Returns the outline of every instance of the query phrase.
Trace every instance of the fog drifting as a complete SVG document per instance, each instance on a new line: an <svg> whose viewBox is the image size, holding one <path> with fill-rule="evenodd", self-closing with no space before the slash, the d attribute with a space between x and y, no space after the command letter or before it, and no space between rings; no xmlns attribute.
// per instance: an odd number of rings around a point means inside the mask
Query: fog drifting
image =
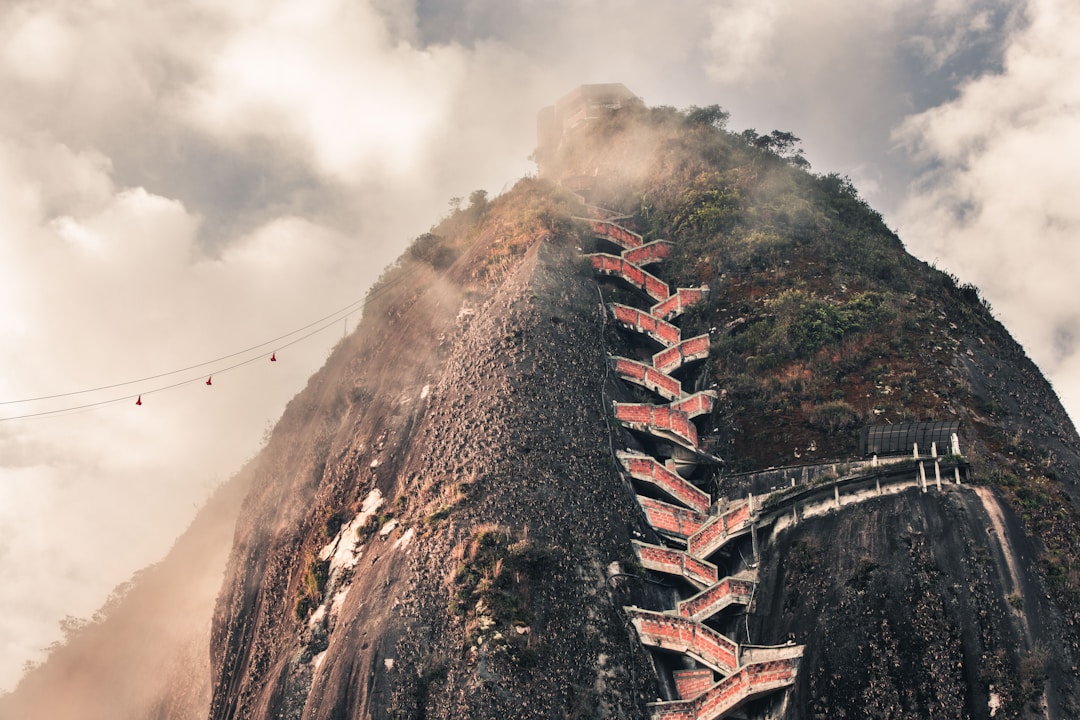
<svg viewBox="0 0 1080 720"><path fill-rule="evenodd" d="M720 104L732 113L731 128L783 129L799 135L815 171L847 173L915 254L981 286L997 312L1053 381L1073 416L1080 417L1080 299L1070 292L1078 257L1080 132L1080 10L1065 0L1034 0L1022 6L1003 0L871 0L852 9L826 0L688 1L671 7L643 1L516 3L493 0L270 0L116 3L105 0L10 2L0 10L0 293L0 402L108 385L186 367L280 336L357 299L411 238L431 227L452 198L482 187L493 194L532 168L536 110L581 82L621 81L652 105ZM67 614L88 617L131 572L160 558L214 485L232 474L345 330L357 317L279 353L279 363L260 362L170 391L63 415L0 422L0 688L14 686L23 665L60 637L58 621ZM158 387L148 384L48 402L0 405L1 418L103 400Z"/></svg>

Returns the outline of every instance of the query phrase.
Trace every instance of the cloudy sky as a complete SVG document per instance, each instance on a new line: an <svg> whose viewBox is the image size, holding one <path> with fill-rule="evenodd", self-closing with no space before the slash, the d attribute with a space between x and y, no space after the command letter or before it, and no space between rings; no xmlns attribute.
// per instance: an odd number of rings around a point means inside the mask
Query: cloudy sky
<svg viewBox="0 0 1080 720"><path fill-rule="evenodd" d="M1073 0L867 0L857 4L822 0L688 0L663 4L641 0L189 0L7 0L0 10L0 350L0 688L14 686L23 664L60 636L58 621L66 615L90 616L117 583L162 556L210 490L255 452L265 431L359 314L346 314L388 262L446 211L448 199L482 187L495 195L532 168L536 110L580 83L622 81L652 105L720 104L732 113L732 129L789 130L800 136L815 171L847 173L915 254L980 286L1001 318L1050 377L1074 417L1080 417L1080 295L1072 291L1080 262L1080 9ZM326 329L292 345L298 334L268 343L326 316Z"/></svg>

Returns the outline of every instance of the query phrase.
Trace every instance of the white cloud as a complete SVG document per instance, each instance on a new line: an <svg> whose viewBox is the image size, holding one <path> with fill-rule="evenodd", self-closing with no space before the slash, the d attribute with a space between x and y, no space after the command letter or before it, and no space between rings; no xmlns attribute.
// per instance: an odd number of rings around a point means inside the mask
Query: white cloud
<svg viewBox="0 0 1080 720"><path fill-rule="evenodd" d="M259 134L275 140L288 135L307 146L319 171L344 182L354 181L372 171L412 173L427 141L445 119L441 114L463 79L464 57L455 47L416 48L391 35L380 13L368 5L340 0L278 2L258 22L240 29L228 41L212 64L207 80L193 96L191 112L209 131L234 137Z"/></svg>
<svg viewBox="0 0 1080 720"><path fill-rule="evenodd" d="M1080 176L1075 171L1080 162L1080 49L1074 41L1080 29L1080 7L1055 0L1034 0L1027 9L1029 24L1017 30L1008 47L1002 72L981 77L967 84L954 101L911 117L898 129L897 137L918 159L932 166L906 202L900 217L901 235L917 254L934 259L982 288L1005 323L1054 382L1075 417L1080 404L1080 356L1071 340L1080 332L1080 302L1072 291L1080 261Z"/></svg>
<svg viewBox="0 0 1080 720"><path fill-rule="evenodd" d="M707 44L712 57L708 67L709 75L718 82L732 84L746 84L755 82L770 67L767 61L770 50L775 47L774 38L778 31L777 20L781 13L780 0L768 1L748 4L732 2L723 3L710 9L708 15L712 28L712 34Z"/></svg>
<svg viewBox="0 0 1080 720"><path fill-rule="evenodd" d="M69 70L73 54L74 39L70 30L54 13L48 11L36 13L24 6L8 17L5 30L6 40L3 52L5 64L17 77L32 83L49 84L63 78Z"/></svg>

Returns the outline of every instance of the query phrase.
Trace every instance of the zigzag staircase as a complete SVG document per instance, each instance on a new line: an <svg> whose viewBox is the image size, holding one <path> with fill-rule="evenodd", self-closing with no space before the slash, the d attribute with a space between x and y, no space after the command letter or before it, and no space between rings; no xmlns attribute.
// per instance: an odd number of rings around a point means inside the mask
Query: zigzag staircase
<svg viewBox="0 0 1080 720"><path fill-rule="evenodd" d="M643 568L684 580L696 590L667 611L624 608L642 643L650 648L682 654L699 666L672 672L679 699L648 704L653 720L713 720L728 717L748 701L793 685L804 646L761 647L741 645L703 623L732 605L749 606L756 590L756 571L720 578L718 567L707 559L731 541L752 531L755 507L752 500L712 503L710 496L679 474L672 459L664 462L646 453L620 450L615 455L629 477L664 500L637 494L637 500L653 530L686 550L634 541L634 548ZM625 217L586 203L579 195L586 216L575 218L586 223L594 237L620 248L619 254L595 253L588 255L596 275L615 279L640 291L652 301L647 310L615 302L606 304L606 313L616 325L661 347L648 363L623 357L609 357L609 367L625 382L645 388L668 402L662 404L612 402L615 419L628 429L677 446L701 459L716 461L703 447L693 418L712 412L717 396L714 391L687 393L672 373L708 357L710 341L708 334L683 340L680 328L669 322L709 293L708 287L671 289L667 283L643 268L667 260L673 247L666 241L645 242L642 236L615 222Z"/></svg>

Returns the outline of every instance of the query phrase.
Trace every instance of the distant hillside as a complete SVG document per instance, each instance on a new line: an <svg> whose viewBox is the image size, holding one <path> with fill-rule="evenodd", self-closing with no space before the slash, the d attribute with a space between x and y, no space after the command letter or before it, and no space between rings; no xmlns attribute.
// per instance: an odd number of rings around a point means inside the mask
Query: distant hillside
<svg viewBox="0 0 1080 720"><path fill-rule="evenodd" d="M254 474L250 464L214 493L163 561L143 570L122 587L93 619L72 630L65 642L53 649L43 663L28 672L13 692L0 697L0 718L7 720L204 720L211 695L208 649L212 611L230 549L236 516Z"/></svg>

